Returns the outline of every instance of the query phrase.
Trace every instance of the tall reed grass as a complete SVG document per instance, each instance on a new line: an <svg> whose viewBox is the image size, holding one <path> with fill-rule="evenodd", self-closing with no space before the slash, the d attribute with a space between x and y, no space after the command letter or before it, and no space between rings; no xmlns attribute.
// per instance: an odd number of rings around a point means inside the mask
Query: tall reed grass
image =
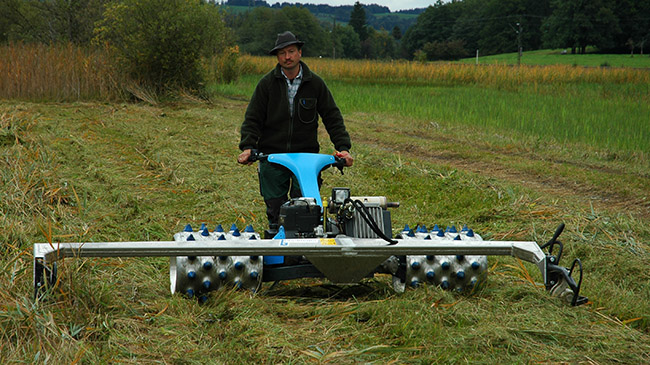
<svg viewBox="0 0 650 365"><path fill-rule="evenodd" d="M16 99L66 101L73 100L114 100L122 97L122 90L121 86L125 77L112 65L107 51L100 49L85 49L69 44L52 45L38 44L10 43L0 46L0 98Z"/></svg>
<svg viewBox="0 0 650 365"><path fill-rule="evenodd" d="M575 67L570 65L532 66L515 67L507 65L484 65L480 66L463 64L439 63L425 63L402 61L385 62L369 60L336 60L312 58L307 61L310 67L326 78L347 79L370 82L395 82L411 84L455 85L462 84L479 84L487 86L506 88L512 88L524 83L532 84L601 83L613 83L620 84L625 83L646 84L650 83L650 70L642 69L614 68L595 68ZM245 60L253 65L251 69L258 73L266 72L277 62L271 57L260 57L246 56Z"/></svg>

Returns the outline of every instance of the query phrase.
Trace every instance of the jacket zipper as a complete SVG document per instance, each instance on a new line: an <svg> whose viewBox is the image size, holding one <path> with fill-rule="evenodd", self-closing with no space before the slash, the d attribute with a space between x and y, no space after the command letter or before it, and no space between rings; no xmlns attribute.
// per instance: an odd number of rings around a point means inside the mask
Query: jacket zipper
<svg viewBox="0 0 650 365"><path fill-rule="evenodd" d="M297 106L295 102L296 98L297 99L299 100L298 96L300 91L303 86L304 82L304 76L303 79L294 97L293 109L293 113L290 112L290 120L288 138L289 136L287 143L287 152L291 152L291 144L294 120L296 116L297 112ZM287 95L287 103L288 101L288 87L286 83L286 80L282 80L284 81L285 91L285 95Z"/></svg>
<svg viewBox="0 0 650 365"><path fill-rule="evenodd" d="M287 152L290 152L293 127L293 116L291 112L291 110L289 110L290 115L290 119L286 149ZM291 104L288 99L288 86L285 79L282 79L282 83L284 87L284 94L287 98L287 105L290 106ZM293 112L295 113L295 107Z"/></svg>

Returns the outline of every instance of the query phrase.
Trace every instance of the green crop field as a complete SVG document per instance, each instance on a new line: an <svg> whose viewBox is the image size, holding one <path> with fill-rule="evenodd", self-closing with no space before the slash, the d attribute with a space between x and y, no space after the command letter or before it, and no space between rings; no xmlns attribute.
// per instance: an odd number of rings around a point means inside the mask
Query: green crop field
<svg viewBox="0 0 650 365"><path fill-rule="evenodd" d="M643 55L637 54L598 54L594 53L582 54L571 54L569 49L564 55L562 50L536 50L522 52L521 64L528 65L568 65L598 67L621 67L650 68L650 57L647 53ZM479 50L479 64L503 64L516 65L518 61L518 55L516 52L496 55L482 56ZM461 63L468 63L472 64L476 63L476 57L469 57L458 62Z"/></svg>
<svg viewBox="0 0 650 365"><path fill-rule="evenodd" d="M632 81L646 76L638 70L628 76L614 71L576 76L563 69L549 69L549 75L534 75L535 70L513 73L511 68L446 68L427 81L384 70L417 65L354 63L329 65L307 60L312 68L324 75L343 113L353 140L354 166L341 175L332 169L324 172L323 196L334 186L349 186L355 195L382 195L402 204L392 211L394 232L406 224L468 225L488 240L532 240L544 244L559 224L565 222L563 266L578 256L585 267L582 294L590 298L588 305L571 307L545 293L537 267L508 257L489 257L489 281L474 293L456 293L429 286L394 294L389 276L378 275L355 286L334 286L323 280L307 279L264 286L259 292L224 290L212 293L205 305L169 292L169 260L161 258L67 259L59 265L59 285L40 302L32 299L32 243L168 240L187 224L253 225L258 231L265 227L264 204L259 194L255 167L236 164L239 131L247 101L261 73L246 75L230 85L212 85L210 101L186 99L153 104L112 101L44 101L35 97L6 97L0 101L0 362L5 363L460 363L648 363L650 359L650 275L646 267L650 256L650 175L647 83ZM321 134L322 153L333 153L325 132ZM416 75L425 76L426 68L416 68ZM387 67L378 74L372 67Z"/></svg>

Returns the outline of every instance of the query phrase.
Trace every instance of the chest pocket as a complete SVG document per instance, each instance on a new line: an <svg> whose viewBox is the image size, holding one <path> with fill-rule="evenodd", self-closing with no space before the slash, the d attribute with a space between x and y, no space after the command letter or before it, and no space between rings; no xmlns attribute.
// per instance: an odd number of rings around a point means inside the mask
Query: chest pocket
<svg viewBox="0 0 650 365"><path fill-rule="evenodd" d="M317 98L300 98L298 104L298 117L301 122L306 123L311 123L316 121L318 117L317 110L316 106L317 106Z"/></svg>

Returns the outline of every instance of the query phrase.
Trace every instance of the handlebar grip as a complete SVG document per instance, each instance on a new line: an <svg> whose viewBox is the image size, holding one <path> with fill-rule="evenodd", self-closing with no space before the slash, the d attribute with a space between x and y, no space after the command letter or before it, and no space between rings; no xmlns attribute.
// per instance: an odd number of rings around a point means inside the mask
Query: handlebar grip
<svg viewBox="0 0 650 365"><path fill-rule="evenodd" d="M269 156L260 152L256 149L252 149L251 152L251 154L248 159L248 162L254 162L267 159L268 157Z"/></svg>
<svg viewBox="0 0 650 365"><path fill-rule="evenodd" d="M555 242L560 235L563 231L565 227L565 223L561 223L557 228L550 242Z"/></svg>

